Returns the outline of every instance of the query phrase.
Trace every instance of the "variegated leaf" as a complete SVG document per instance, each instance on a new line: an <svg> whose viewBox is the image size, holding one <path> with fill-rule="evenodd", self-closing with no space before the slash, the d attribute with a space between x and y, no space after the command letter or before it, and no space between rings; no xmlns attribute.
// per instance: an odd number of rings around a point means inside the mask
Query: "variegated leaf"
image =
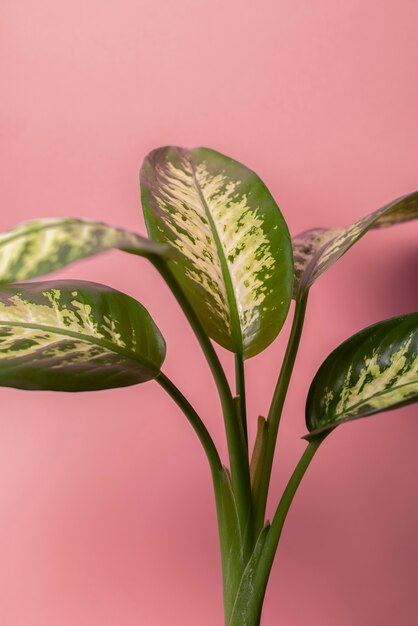
<svg viewBox="0 0 418 626"><path fill-rule="evenodd" d="M378 323L363 330L346 341L330 354L318 371L309 390L306 409L307 426L311 435L334 427L343 422L406 405L418 401L418 313L413 313Z"/></svg>
<svg viewBox="0 0 418 626"><path fill-rule="evenodd" d="M418 191L400 198L358 221L349 227L335 228L331 229L317 228L306 231L293 238L293 245L295 268L294 297L296 298L312 285L314 281L332 265L356 242L370 229L375 229L418 218Z"/></svg>
<svg viewBox="0 0 418 626"><path fill-rule="evenodd" d="M189 150L173 147L167 147L154 150L145 160L141 172L142 202L149 235L156 241L169 244L175 253L175 259L171 263L172 270L188 297L208 335L226 348L247 357L257 354L273 341L283 325L290 302L293 277L293 265L291 243L287 227L278 207L268 190L256 174L238 162L207 148Z"/></svg>
<svg viewBox="0 0 418 626"><path fill-rule="evenodd" d="M30 221L23 223L8 231L0 234L0 283L21 281L40 276L60 269L77 260L116 248L144 256L155 255L161 255L168 249L134 233L120 229L114 228L98 222L68 218L66 219L47 219Z"/></svg>
<svg viewBox="0 0 418 626"><path fill-rule="evenodd" d="M54 281L3 286L0 291L0 385L25 389L36 389L60 391L84 391L120 387L143 382L154 378L158 375L165 356L165 343L158 329L143 306L131 297L105 286L82 281Z"/></svg>

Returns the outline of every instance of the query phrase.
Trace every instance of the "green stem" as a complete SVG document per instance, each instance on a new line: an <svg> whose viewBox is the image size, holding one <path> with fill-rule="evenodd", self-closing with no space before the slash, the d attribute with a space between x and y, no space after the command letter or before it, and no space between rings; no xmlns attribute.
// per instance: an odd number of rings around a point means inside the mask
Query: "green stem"
<svg viewBox="0 0 418 626"><path fill-rule="evenodd" d="M240 540L241 535L237 519L235 502L231 487L228 471L223 467L216 447L205 425L195 410L174 383L161 371L156 380L176 403L189 421L203 446L210 466L215 497L221 553L225 610L229 606L230 596L238 587L243 568L240 564L242 550Z"/></svg>
<svg viewBox="0 0 418 626"><path fill-rule="evenodd" d="M222 464L216 447L205 425L195 410L176 385L161 371L155 380L170 396L176 403L185 415L195 431L206 453L209 463L211 469L212 475L216 474L222 470Z"/></svg>
<svg viewBox="0 0 418 626"><path fill-rule="evenodd" d="M254 582L260 588L266 588L269 576L285 521L296 492L310 464L320 445L328 433L325 435L314 439L310 441L296 467L284 491L274 516L263 548L262 555Z"/></svg>
<svg viewBox="0 0 418 626"><path fill-rule="evenodd" d="M286 487L278 506L271 525L268 531L257 562L251 573L251 577L248 584L242 586L236 604L236 608L230 621L230 626L242 626L244 615L246 622L250 626L257 626L260 622L262 607L271 570L284 524L296 492L309 465L322 442L329 433L326 433L311 440L298 463ZM249 594L249 584L252 590Z"/></svg>
<svg viewBox="0 0 418 626"><path fill-rule="evenodd" d="M203 350L214 378L220 397L224 418L231 471L232 484L242 535L245 539L243 550L246 555L251 548L252 530L252 504L249 462L245 440L239 419L237 419L233 397L224 371L212 343L207 335L181 287L165 261L157 257L153 257L152 262L170 289L186 316Z"/></svg>
<svg viewBox="0 0 418 626"><path fill-rule="evenodd" d="M235 368L236 390L236 394L238 398L238 404L239 416L242 424L242 428L244 435L247 447L248 448L247 416L246 405L245 373L244 364L244 360L242 356L238 354L235 354Z"/></svg>
<svg viewBox="0 0 418 626"><path fill-rule="evenodd" d="M260 472L261 478L258 490L254 495L254 502L255 518L254 525L256 534L260 531L264 524L265 515L268 493L277 438L283 408L301 338L307 303L308 292L306 291L297 301L290 335L284 358L272 400L266 424L265 446L260 459L262 466Z"/></svg>

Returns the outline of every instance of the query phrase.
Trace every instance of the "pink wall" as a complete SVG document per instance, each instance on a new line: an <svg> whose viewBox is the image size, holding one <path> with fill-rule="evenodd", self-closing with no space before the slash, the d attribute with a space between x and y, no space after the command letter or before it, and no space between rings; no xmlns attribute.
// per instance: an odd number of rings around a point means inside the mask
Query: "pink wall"
<svg viewBox="0 0 418 626"><path fill-rule="evenodd" d="M346 224L418 186L417 0L321 0L243 0L111 1L1 0L0 5L0 113L1 229L36 216L85 216L144 231L138 196L138 170L145 153L160 144L206 145L227 153L256 169L277 198L293 233L312 226ZM214 512L208 469L190 427L153 382L141 387L92 394L66 395L0 390L0 623L4 626L214 626L222 623L220 574ZM416 586L417 546L416 409L409 408L341 427L325 444L299 492L286 527L267 597L263 626L410 626L418 617ZM291 387L273 490L274 500L302 449L304 400L309 382L323 358L344 338L373 321L416 309L416 226L406 225L370 235L319 282L313 291L297 372ZM204 361L177 307L146 262L114 253L70 268L59 275L106 282L140 299L154 315L169 344L166 369L202 412L224 453L218 402ZM262 355L248 363L251 434L258 414L266 411L288 326L281 338Z"/></svg>

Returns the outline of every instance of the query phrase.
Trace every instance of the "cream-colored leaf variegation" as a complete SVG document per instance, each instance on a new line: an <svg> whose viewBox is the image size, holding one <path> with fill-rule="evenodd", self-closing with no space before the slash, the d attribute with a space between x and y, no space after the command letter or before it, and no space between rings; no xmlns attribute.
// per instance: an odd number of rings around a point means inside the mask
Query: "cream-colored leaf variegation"
<svg viewBox="0 0 418 626"><path fill-rule="evenodd" d="M164 253L164 247L134 233L93 221L68 218L64 219L45 219L25 222L6 232L0 233L0 283L28 280L58 270L75 261L115 248L146 256L155 254L160 255Z"/></svg>
<svg viewBox="0 0 418 626"><path fill-rule="evenodd" d="M385 227L402 222L418 218L418 192L414 192L396 200L373 213L361 219L349 227L336 228L332 229L317 228L306 231L293 238L293 246L295 266L294 296L296 299L306 290L310 288L314 281L332 265L357 241L369 230Z"/></svg>
<svg viewBox="0 0 418 626"><path fill-rule="evenodd" d="M282 326L289 305L292 259L288 231L277 205L262 182L252 171L235 161L208 149L185 150L178 148L162 148L151 153L145 161L141 173L143 207L150 236L157 241L169 244L176 254L172 265L173 271L189 297L209 335L227 348L248 357L260 351L274 339Z"/></svg>
<svg viewBox="0 0 418 626"><path fill-rule="evenodd" d="M385 321L365 329L342 344L328 357L316 374L308 395L307 408L307 422L309 430L317 431L332 427L342 422L372 414L414 402L418 399L418 314L414 313Z"/></svg>
<svg viewBox="0 0 418 626"><path fill-rule="evenodd" d="M55 281L4 286L0 289L0 385L29 389L40 389L70 391L79 391L112 388L143 382L157 376L165 355L165 344L157 328L144 307L128 296L105 286L81 281Z"/></svg>

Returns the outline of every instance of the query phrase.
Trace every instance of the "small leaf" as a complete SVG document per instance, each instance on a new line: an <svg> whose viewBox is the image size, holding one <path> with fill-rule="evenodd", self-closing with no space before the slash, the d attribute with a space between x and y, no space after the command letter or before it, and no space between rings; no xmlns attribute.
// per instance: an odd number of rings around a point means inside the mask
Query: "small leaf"
<svg viewBox="0 0 418 626"><path fill-rule="evenodd" d="M83 391L105 389L136 384L155 378L159 372L165 356L165 343L158 329L143 306L131 297L103 285L82 281L55 281L23 284L2 287L0 291L0 385L25 389L35 389L59 391Z"/></svg>
<svg viewBox="0 0 418 626"><path fill-rule="evenodd" d="M175 252L174 260L170 264L172 271L188 297L208 335L224 347L247 358L259 353L273 341L282 327L290 304L293 275L292 249L288 229L277 205L266 187L256 174L238 162L207 148L189 150L173 147L156 149L146 157L141 172L142 204L149 234L155 241L168 244Z"/></svg>
<svg viewBox="0 0 418 626"><path fill-rule="evenodd" d="M293 297L296 299L313 284L316 279L338 260L342 256L369 230L388 226L418 218L418 192L414 192L400 198L358 221L351 226L331 229L317 228L306 231L293 238L293 246L295 265L295 277Z"/></svg>
<svg viewBox="0 0 418 626"><path fill-rule="evenodd" d="M376 323L354 335L334 350L323 363L312 382L307 398L306 415L307 426L311 436L334 427L341 423L409 404L418 401L418 312Z"/></svg>
<svg viewBox="0 0 418 626"><path fill-rule="evenodd" d="M168 249L134 233L120 229L114 228L98 222L69 218L65 219L46 219L25 222L6 232L0 234L0 283L28 280L60 269L77 260L116 248L142 256L161 255Z"/></svg>

